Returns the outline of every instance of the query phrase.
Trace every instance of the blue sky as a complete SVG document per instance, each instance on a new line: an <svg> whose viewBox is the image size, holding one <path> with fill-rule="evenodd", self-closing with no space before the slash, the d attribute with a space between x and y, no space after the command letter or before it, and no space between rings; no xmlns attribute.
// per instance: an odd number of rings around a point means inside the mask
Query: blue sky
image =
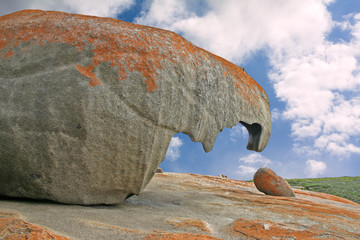
<svg viewBox="0 0 360 240"><path fill-rule="evenodd" d="M161 166L165 171L178 172L187 172L212 175L224 174L233 179L251 179L255 171L260 167L265 166L269 167L282 176L288 178L351 176L360 176L360 0L259 0L255 1L229 0L106 0L99 1L91 0L65 0L57 1L35 0L1 0L0 15L28 8L52 10L118 18L127 21L172 30L199 46L243 67L266 91L270 100L272 116L272 134L268 145L263 152L257 153L246 150L247 132L241 125L225 130L218 135L214 148L210 153L205 153L200 143L193 143L187 135L179 133L174 136L169 148L167 156Z"/></svg>

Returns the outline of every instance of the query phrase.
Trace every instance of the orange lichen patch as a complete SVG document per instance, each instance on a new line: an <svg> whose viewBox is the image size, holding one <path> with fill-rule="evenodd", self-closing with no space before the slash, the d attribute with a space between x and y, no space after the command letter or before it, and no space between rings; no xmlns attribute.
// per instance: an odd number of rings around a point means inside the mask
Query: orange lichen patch
<svg viewBox="0 0 360 240"><path fill-rule="evenodd" d="M197 186L197 190L198 189L202 191L205 191L219 194L219 196L231 199L235 197L236 198L238 198L238 200L241 200L254 195L256 193L247 190L238 188L238 186L230 186L232 185L224 186L213 186L210 184L203 186ZM184 183L180 185L186 186L190 186L190 184L189 184Z"/></svg>
<svg viewBox="0 0 360 240"><path fill-rule="evenodd" d="M324 193L316 192L305 191L294 189L294 191L295 193L309 196L316 197L320 198L334 201L344 203L353 205L358 206L360 206L360 204L354 202L350 200L343 198L328 194Z"/></svg>
<svg viewBox="0 0 360 240"><path fill-rule="evenodd" d="M244 200L251 202L252 206L260 208L271 206L272 210L278 214L282 214L286 217L289 213L294 216L299 216L311 218L317 221L325 221L329 219L339 218L343 220L348 218L359 222L359 229L360 227L360 213L349 210L332 205L323 204L317 203L313 201L303 199L271 196L260 196L255 198L252 196L242 196L237 198L239 201Z"/></svg>
<svg viewBox="0 0 360 240"><path fill-rule="evenodd" d="M14 53L12 50L8 50L10 51L7 51L7 53L5 53L3 57L6 58L11 56L15 54Z"/></svg>
<svg viewBox="0 0 360 240"><path fill-rule="evenodd" d="M240 218L235 220L231 226L231 233L236 236L243 237L246 239L288 239L286 238L299 240L302 239L315 239L322 234L326 233L325 231L314 229L299 230L295 229L291 229L287 228L285 224L273 223L275 222L260 220L248 220Z"/></svg>
<svg viewBox="0 0 360 240"><path fill-rule="evenodd" d="M280 211L281 206L292 207L293 209L296 213L293 214L298 215L306 215L312 217L318 217L322 219L323 218L327 216L336 217L343 217L352 219L356 220L360 220L360 213L344 209L336 206L316 203L312 201L302 200L297 200L299 201L290 202L286 202L284 201L278 205ZM360 221L359 223L359 228L360 226Z"/></svg>
<svg viewBox="0 0 360 240"><path fill-rule="evenodd" d="M90 67L76 66L77 70L86 77L90 78L90 86L98 86L100 82L93 71L99 64L106 62L118 70L118 79L123 80L132 72L139 72L143 77L148 91L155 91L158 87L157 81L159 72L166 63L188 62L196 71L196 66L206 62L210 64L221 63L225 76L229 75L233 77L233 83L238 93L256 105L260 97L258 93L264 91L252 78L239 67L192 44L173 32L125 22L121 20L48 11L32 10L25 10L0 17L0 30L2 34L0 41L0 56L10 49L15 49L21 42L29 42L33 45L42 46L49 43L63 43L74 46L78 50L82 52L85 46L90 46L94 54Z"/></svg>
<svg viewBox="0 0 360 240"><path fill-rule="evenodd" d="M289 215L293 219L308 219L319 224L319 226L313 228L325 230L337 225L335 232L343 233L343 236L354 236L359 239L360 235L358 229L360 229L360 212L349 210L332 205L320 204L313 201L301 199L269 196L264 196L262 197L253 198L246 197L242 199L236 198L233 200L243 201L251 203L252 209L262 215L262 211L266 211L267 208L271 207L271 211L278 216L283 216L283 219L287 219Z"/></svg>
<svg viewBox="0 0 360 240"><path fill-rule="evenodd" d="M32 240L42 239L45 240L49 239L54 240L70 240L69 238L55 234L49 231L45 228L31 224L19 218L18 214L5 212L0 212L0 239L15 240L23 240L27 239Z"/></svg>
<svg viewBox="0 0 360 240"><path fill-rule="evenodd" d="M196 188L202 191L206 191L224 194L231 194L242 198L250 194L252 195L255 194L253 190L255 187L253 183L242 181L223 178L211 176L205 176L194 174L189 174L193 179L189 178L188 181L183 181L180 185ZM200 185L195 183L199 181L203 183Z"/></svg>
<svg viewBox="0 0 360 240"><path fill-rule="evenodd" d="M307 216L314 219L318 220L322 220L327 218L328 217L334 218L345 219L347 218L359 221L360 220L360 216L358 213L341 208L336 207L322 204L317 204L312 202L307 204L308 205L302 204L297 206L295 205L291 207L294 209L288 209L287 208L286 213L291 213L297 216ZM281 208L277 209L281 212ZM359 223L359 229L360 227L360 221Z"/></svg>
<svg viewBox="0 0 360 240"><path fill-rule="evenodd" d="M241 201L247 198L257 195L261 196L255 188L253 183L223 178L211 176L203 176L195 174L185 174L188 176L185 178L180 176L176 174L167 173L163 173L160 177L162 178L166 177L168 182L174 181L174 183L184 187L185 188L203 192L213 193L221 197L237 200Z"/></svg>
<svg viewBox="0 0 360 240"><path fill-rule="evenodd" d="M76 68L82 75L87 77L91 79L90 80L89 86L95 87L96 86L101 84L100 80L96 77L95 73L91 72L95 69L94 68L92 64L88 66L90 67L84 67L80 65L77 65L75 66Z"/></svg>
<svg viewBox="0 0 360 240"><path fill-rule="evenodd" d="M268 195L280 196L295 197L295 195L291 187L286 180L285 180L279 176L269 168L261 168L255 173L254 178L254 185L255 183L257 189L262 192Z"/></svg>
<svg viewBox="0 0 360 240"><path fill-rule="evenodd" d="M253 104L257 105L257 98L258 91L261 92L265 93L264 89L249 75L240 67L218 56L214 55L212 55L217 61L222 62L222 63L226 68L229 73L233 76L233 83L238 93L245 98L245 99ZM227 72L223 75L228 76Z"/></svg>
<svg viewBox="0 0 360 240"><path fill-rule="evenodd" d="M196 228L202 231L206 232L211 233L211 231L209 228L209 224L206 222L200 219L188 218L184 218L179 217L175 218L171 218L166 220L166 222L167 222L174 226L181 228Z"/></svg>
<svg viewBox="0 0 360 240"><path fill-rule="evenodd" d="M143 239L146 240L221 240L221 239L213 237L206 235L201 234L181 233L176 233L160 232L157 232L150 234Z"/></svg>

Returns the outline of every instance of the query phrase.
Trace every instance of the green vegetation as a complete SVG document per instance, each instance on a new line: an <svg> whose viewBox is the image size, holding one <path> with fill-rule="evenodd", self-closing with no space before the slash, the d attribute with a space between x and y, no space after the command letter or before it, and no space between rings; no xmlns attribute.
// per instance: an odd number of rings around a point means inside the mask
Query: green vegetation
<svg viewBox="0 0 360 240"><path fill-rule="evenodd" d="M360 204L360 177L338 177L334 178L319 178L297 179L286 179L292 187L307 190L325 193L345 198Z"/></svg>

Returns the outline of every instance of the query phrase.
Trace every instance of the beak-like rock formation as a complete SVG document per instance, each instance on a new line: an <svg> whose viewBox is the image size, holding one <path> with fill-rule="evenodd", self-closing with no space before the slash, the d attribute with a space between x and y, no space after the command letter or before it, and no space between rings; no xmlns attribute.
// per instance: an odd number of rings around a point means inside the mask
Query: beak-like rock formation
<svg viewBox="0 0 360 240"><path fill-rule="evenodd" d="M152 178L157 167L164 158L171 138L175 133L182 132L190 136L193 141L202 143L206 152L211 150L217 135L223 128L233 126L241 122L249 131L248 150L263 151L270 137L271 124L268 98L264 90L241 68L192 44L173 32L129 23L114 19L36 10L26 10L0 17L0 195L46 199L67 203L84 204L112 204L121 202L130 195L139 194Z"/></svg>

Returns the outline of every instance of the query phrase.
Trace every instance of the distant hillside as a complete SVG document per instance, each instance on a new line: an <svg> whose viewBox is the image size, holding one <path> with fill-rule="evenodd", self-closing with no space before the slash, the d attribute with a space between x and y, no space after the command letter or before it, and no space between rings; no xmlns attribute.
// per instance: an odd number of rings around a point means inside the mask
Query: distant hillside
<svg viewBox="0 0 360 240"><path fill-rule="evenodd" d="M332 178L318 178L296 179L286 179L293 188L295 188L313 191L325 193L345 198L360 204L360 177L334 177Z"/></svg>

